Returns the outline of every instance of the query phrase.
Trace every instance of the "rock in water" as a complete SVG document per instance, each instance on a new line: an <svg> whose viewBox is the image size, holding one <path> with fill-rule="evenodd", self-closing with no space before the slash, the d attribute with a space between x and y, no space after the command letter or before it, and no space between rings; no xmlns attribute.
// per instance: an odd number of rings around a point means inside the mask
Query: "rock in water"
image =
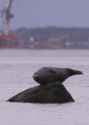
<svg viewBox="0 0 89 125"><path fill-rule="evenodd" d="M24 102L39 103L61 103L74 102L74 100L67 90L66 90L64 86L56 82L56 83L45 85L47 86L39 86L28 89L20 93L8 100L8 101L13 102Z"/></svg>
<svg viewBox="0 0 89 125"><path fill-rule="evenodd" d="M59 81L60 84L65 81L68 77L75 75L82 74L82 72L77 70L67 68L63 68L49 67L44 67L38 70L38 71L33 74L33 79L41 85L45 85L49 83L50 83L50 84L54 82Z"/></svg>
<svg viewBox="0 0 89 125"><path fill-rule="evenodd" d="M62 84L63 81L69 77L73 75L82 74L82 72L75 70L67 68L61 68L49 67L45 67L43 68L42 68L35 73L34 73L33 77L35 81L37 81L40 85L26 90L9 99L8 101L13 102L23 102L40 103L59 103L74 102L74 100L67 90L66 89Z"/></svg>

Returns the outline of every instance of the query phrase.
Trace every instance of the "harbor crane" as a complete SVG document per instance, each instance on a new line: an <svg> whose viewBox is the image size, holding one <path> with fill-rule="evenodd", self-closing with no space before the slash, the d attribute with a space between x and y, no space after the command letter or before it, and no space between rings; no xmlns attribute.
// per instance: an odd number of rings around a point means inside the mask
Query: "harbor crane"
<svg viewBox="0 0 89 125"><path fill-rule="evenodd" d="M3 8L0 13L2 21L3 28L3 32L0 37L2 38L9 39L7 38L12 39L12 35L10 33L10 29L11 31L10 27L11 21L14 16L14 14L12 12L12 4L14 0L4 0L4 4Z"/></svg>

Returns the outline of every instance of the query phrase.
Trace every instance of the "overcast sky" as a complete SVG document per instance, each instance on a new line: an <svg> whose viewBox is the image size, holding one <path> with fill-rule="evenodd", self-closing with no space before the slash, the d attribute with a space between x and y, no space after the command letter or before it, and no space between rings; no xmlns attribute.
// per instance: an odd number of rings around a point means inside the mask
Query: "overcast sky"
<svg viewBox="0 0 89 125"><path fill-rule="evenodd" d="M12 28L15 28L23 26L30 27L47 26L53 25L56 26L67 26L65 27L71 26L69 27L77 26L81 27L88 26L89 28L89 0L14 0L13 7L13 11L15 15L15 17L12 22ZM2 8L2 4L4 0L0 0L0 8ZM0 21L0 27L1 25L1 19Z"/></svg>

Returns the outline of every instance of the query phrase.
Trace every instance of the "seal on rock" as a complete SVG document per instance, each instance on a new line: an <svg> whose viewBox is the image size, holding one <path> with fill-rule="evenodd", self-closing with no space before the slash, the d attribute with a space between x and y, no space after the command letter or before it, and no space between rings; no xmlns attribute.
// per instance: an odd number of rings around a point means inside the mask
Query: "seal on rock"
<svg viewBox="0 0 89 125"><path fill-rule="evenodd" d="M62 83L64 80L70 76L77 74L82 74L82 72L75 70L67 68L62 68L48 67L44 67L42 68L35 73L33 75L34 80L38 82L41 85L35 86L37 87L30 88L16 95L8 100L8 101L13 102L25 102L29 103L27 102L34 103L59 103L74 102L74 100L70 94L67 90Z"/></svg>

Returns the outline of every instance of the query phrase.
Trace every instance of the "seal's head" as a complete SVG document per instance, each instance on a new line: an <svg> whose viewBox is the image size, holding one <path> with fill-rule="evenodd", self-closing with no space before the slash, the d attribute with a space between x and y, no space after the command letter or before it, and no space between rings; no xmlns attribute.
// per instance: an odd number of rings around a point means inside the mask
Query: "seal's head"
<svg viewBox="0 0 89 125"><path fill-rule="evenodd" d="M83 73L81 71L68 68L66 68L67 72L68 72L69 76L76 75L82 75Z"/></svg>

